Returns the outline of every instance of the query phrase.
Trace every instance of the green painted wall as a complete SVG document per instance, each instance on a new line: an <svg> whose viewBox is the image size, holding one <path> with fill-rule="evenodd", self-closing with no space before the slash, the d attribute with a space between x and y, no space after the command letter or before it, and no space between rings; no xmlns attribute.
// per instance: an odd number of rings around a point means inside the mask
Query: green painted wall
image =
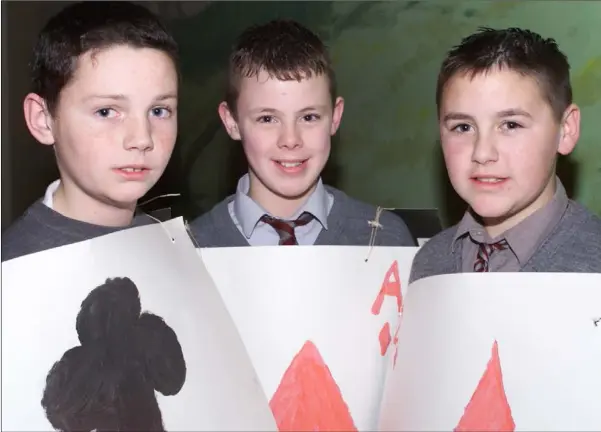
<svg viewBox="0 0 601 432"><path fill-rule="evenodd" d="M601 2L434 1L346 2L214 2L203 10L171 21L182 50L184 83L182 92L180 150L182 173L185 179L187 214L192 216L205 211L233 190L238 175L244 171L244 160L238 143L230 141L222 129L215 110L224 90L224 74L228 50L237 34L248 25L279 17L295 19L307 25L323 37L330 46L338 76L340 92L347 102L341 130L334 143L333 153L325 176L328 181L356 197L377 205L396 207L439 207L446 223L454 222L464 208L449 187L439 151L434 96L437 70L446 51L479 26L504 27L515 26L526 27L557 40L571 60L576 101L583 110L581 140L572 156L561 163L560 174L572 196L601 216L601 147L597 128L601 117Z"/></svg>

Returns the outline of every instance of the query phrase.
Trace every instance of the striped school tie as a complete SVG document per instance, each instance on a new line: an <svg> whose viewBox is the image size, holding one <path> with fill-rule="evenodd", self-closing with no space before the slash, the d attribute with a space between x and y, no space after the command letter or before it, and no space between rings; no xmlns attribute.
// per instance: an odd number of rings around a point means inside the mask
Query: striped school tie
<svg viewBox="0 0 601 432"><path fill-rule="evenodd" d="M479 247L476 260L474 264L474 272L489 272L489 260L491 255L496 251L507 249L509 246L506 240L504 239L492 244L482 243L479 244Z"/></svg>
<svg viewBox="0 0 601 432"><path fill-rule="evenodd" d="M306 225L313 219L313 214L304 211L296 220L288 221L275 218L268 215L263 215L260 220L272 226L280 236L279 245L298 245L294 230L296 227Z"/></svg>

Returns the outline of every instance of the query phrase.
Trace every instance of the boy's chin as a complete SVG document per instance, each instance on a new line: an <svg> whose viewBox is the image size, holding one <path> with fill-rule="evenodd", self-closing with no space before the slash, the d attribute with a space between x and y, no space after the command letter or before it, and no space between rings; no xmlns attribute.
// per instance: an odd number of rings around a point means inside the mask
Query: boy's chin
<svg viewBox="0 0 601 432"><path fill-rule="evenodd" d="M304 198L310 194L313 190L318 180L315 180L311 182L306 182L288 185L280 183L277 187L272 189L276 195L284 199L289 200L296 200Z"/></svg>
<svg viewBox="0 0 601 432"><path fill-rule="evenodd" d="M310 192L312 188L308 187L307 188L291 189L283 189L275 190L277 196L282 199L286 200L293 201L305 198Z"/></svg>
<svg viewBox="0 0 601 432"><path fill-rule="evenodd" d="M512 216L512 208L511 203L501 202L497 199L484 199L468 201L468 204L471 210L474 215L487 220L497 220L501 221Z"/></svg>
<svg viewBox="0 0 601 432"><path fill-rule="evenodd" d="M116 207L125 209L137 206L139 200L147 193L148 189L144 188L136 191L129 191L122 193L117 193L109 194L108 197L111 203Z"/></svg>

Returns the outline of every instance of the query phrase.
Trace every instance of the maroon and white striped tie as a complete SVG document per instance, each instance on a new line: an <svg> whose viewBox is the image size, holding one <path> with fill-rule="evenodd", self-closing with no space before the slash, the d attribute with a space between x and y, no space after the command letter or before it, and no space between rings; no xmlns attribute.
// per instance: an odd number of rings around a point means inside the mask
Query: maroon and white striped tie
<svg viewBox="0 0 601 432"><path fill-rule="evenodd" d="M261 221L270 225L274 228L280 237L279 245L298 245L294 229L298 226L302 226L308 224L313 219L313 215L307 212L302 213L298 219L290 221L283 220L272 217L268 215L262 215Z"/></svg>
<svg viewBox="0 0 601 432"><path fill-rule="evenodd" d="M491 255L496 251L507 249L509 246L506 240L504 239L492 244L480 243L476 260L474 264L474 272L489 272L489 260Z"/></svg>

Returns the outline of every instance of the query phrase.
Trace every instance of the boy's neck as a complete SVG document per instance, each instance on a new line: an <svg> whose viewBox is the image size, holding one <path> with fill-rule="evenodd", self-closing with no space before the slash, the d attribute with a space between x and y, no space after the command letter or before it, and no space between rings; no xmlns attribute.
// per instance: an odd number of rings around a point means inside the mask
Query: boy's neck
<svg viewBox="0 0 601 432"><path fill-rule="evenodd" d="M313 193L317 186L317 182L307 191L301 196L293 198L288 198L277 195L264 187L261 188L253 187L253 182L251 177L249 192L249 197L251 198L274 217L282 219L289 219L298 211L307 200L309 196Z"/></svg>
<svg viewBox="0 0 601 432"><path fill-rule="evenodd" d="M556 178L554 175L541 194L528 206L522 210L508 217L502 218L482 218L482 223L489 236L494 239L503 234L510 229L516 226L533 214L547 205L553 199L557 187Z"/></svg>
<svg viewBox="0 0 601 432"><path fill-rule="evenodd" d="M131 224L135 210L135 203L127 208L121 208L113 206L109 204L103 203L88 196L76 188L67 187L62 180L53 197L53 209L64 216L76 220L94 225L112 227L124 227Z"/></svg>

